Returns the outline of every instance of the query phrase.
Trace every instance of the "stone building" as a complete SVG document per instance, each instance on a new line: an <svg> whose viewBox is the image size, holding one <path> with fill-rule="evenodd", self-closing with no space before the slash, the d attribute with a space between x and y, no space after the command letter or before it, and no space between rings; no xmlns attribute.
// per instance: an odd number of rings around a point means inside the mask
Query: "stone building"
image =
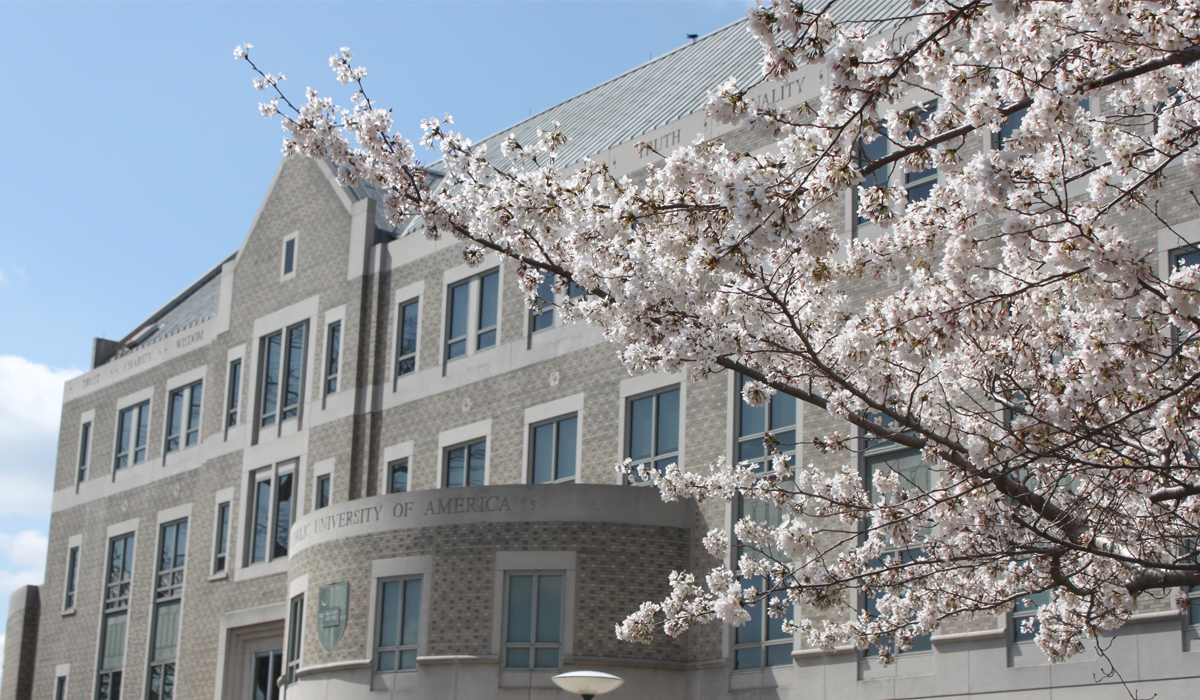
<svg viewBox="0 0 1200 700"><path fill-rule="evenodd" d="M628 376L597 329L563 323L551 306L536 314L525 307L511 262L490 257L476 268L464 265L456 241L425 239L416 221L399 230L380 215L375 191L339 186L323 161L282 161L241 247L119 341L96 340L92 371L66 384L45 584L20 590L10 604L2 699L167 699L568 698L549 679L558 672L585 669L613 672L627 681L611 698L907 698L996 694L1006 697L1126 697L1119 684L1093 682L1099 663L1088 657L1051 667L1009 616L947 626L885 668L857 649L805 650L760 613L739 631L713 625L645 646L617 642L613 627L643 601L663 597L671 570L706 571L713 563L699 542L710 527L729 527L750 505L664 504L655 489L623 484L612 466L622 459L698 466L723 454L743 459L761 454L763 429L803 437L829 428L828 419L779 400L767 410L743 407L734 375L693 384L683 375ZM638 153L639 140L663 152L696 138L723 138L733 151L759 152L771 145L764 135L712 125L700 109L708 91L733 74L746 84L758 75L759 48L740 21L596 87L488 139L493 145L510 131L529 142L537 128L559 120L573 137L559 161L566 165L588 156L636 179L655 155ZM1195 697L1200 667L1196 626L1165 606L1150 608L1112 640L1122 675L1145 696ZM817 99L823 77L817 66L786 83L765 86L762 96L784 108ZM914 459L883 444L865 455L863 464ZM1186 228L1200 241L1200 221Z"/></svg>

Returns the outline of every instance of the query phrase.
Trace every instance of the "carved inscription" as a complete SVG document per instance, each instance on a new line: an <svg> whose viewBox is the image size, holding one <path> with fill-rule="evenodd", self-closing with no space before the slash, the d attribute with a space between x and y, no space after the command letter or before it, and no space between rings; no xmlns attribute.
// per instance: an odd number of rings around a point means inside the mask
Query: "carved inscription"
<svg viewBox="0 0 1200 700"><path fill-rule="evenodd" d="M653 150L664 155L669 155L668 150L681 142L681 130L677 129L652 139L648 139L643 142L652 150L647 150L639 152L639 158L652 157L657 158Z"/></svg>
<svg viewBox="0 0 1200 700"><path fill-rule="evenodd" d="M185 348L199 341L203 340L204 330L200 329L178 339L176 341L175 345L177 349Z"/></svg>
<svg viewBox="0 0 1200 700"><path fill-rule="evenodd" d="M293 530L291 536L293 542L300 542L311 536L333 533L343 528L357 525L382 522L384 527L403 527L410 518L417 515L423 517L479 513L483 514L511 512L515 509L531 511L538 510L535 497L522 497L511 503L508 496L494 495L453 496L401 501L387 506L366 506L324 516Z"/></svg>

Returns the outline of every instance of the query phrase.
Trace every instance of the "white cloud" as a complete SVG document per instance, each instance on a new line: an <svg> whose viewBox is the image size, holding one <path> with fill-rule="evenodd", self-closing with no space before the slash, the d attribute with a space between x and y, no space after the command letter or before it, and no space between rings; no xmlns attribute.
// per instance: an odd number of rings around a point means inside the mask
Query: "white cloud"
<svg viewBox="0 0 1200 700"><path fill-rule="evenodd" d="M0 551L4 554L11 564L21 567L33 566L39 570L44 567L48 542L47 536L35 530L25 530L13 535L0 532Z"/></svg>
<svg viewBox="0 0 1200 700"><path fill-rule="evenodd" d="M0 492L0 512L9 515L45 515L49 510L56 464L58 431L64 382L82 373L76 369L55 370L17 356L0 356L0 453L5 457L0 463L0 477L6 485Z"/></svg>

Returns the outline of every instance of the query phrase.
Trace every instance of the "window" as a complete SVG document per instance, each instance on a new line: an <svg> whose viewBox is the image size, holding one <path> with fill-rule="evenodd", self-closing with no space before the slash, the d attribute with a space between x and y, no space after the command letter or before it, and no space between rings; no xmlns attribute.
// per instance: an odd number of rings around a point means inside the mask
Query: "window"
<svg viewBox="0 0 1200 700"><path fill-rule="evenodd" d="M255 653L253 671L253 700L279 700L280 692L276 680L280 675L282 663L282 650Z"/></svg>
<svg viewBox="0 0 1200 700"><path fill-rule="evenodd" d="M536 668L554 669L559 667L560 661L563 573L550 573L509 574L507 584L506 618L504 652L504 668Z"/></svg>
<svg viewBox="0 0 1200 700"><path fill-rule="evenodd" d="M230 362L229 375L228 400L226 426L232 427L237 425L240 393L242 360L238 359Z"/></svg>
<svg viewBox="0 0 1200 700"><path fill-rule="evenodd" d="M315 509L320 509L326 507L330 504L331 494L331 475L328 474L317 477L316 488Z"/></svg>
<svg viewBox="0 0 1200 700"><path fill-rule="evenodd" d="M292 237L284 241L282 268L284 276L290 275L295 271L296 255L296 238Z"/></svg>
<svg viewBox="0 0 1200 700"><path fill-rule="evenodd" d="M396 377L402 376L414 372L416 367L417 340L419 316L419 300L415 299L401 305L398 314L398 331Z"/></svg>
<svg viewBox="0 0 1200 700"><path fill-rule="evenodd" d="M57 676L55 683L55 689L54 700L66 700L66 696L67 676Z"/></svg>
<svg viewBox="0 0 1200 700"><path fill-rule="evenodd" d="M114 471L144 462L147 455L147 446L149 427L149 402L144 402L135 406L120 411L119 415L117 435L117 445Z"/></svg>
<svg viewBox="0 0 1200 700"><path fill-rule="evenodd" d="M168 403L168 426L165 451L170 452L199 443L202 395L202 382L197 382L187 386L170 392Z"/></svg>
<svg viewBox="0 0 1200 700"><path fill-rule="evenodd" d="M69 548L68 557L63 610L73 610L75 607L78 576L79 554L79 546Z"/></svg>
<svg viewBox="0 0 1200 700"><path fill-rule="evenodd" d="M542 330L554 327L555 323L555 315L554 306L558 297L554 290L554 283L555 279L552 274L543 272L542 276L539 282L537 294L539 306L530 311L530 333L535 333ZM571 281L568 285L568 295L571 300L584 295L583 288Z"/></svg>
<svg viewBox="0 0 1200 700"><path fill-rule="evenodd" d="M880 129L877 136L868 143L864 138L860 138L855 145L854 156L857 166L860 170L864 169L887 155L889 144L885 130ZM870 219L858 213L859 205L859 199L858 188L886 187L888 183L888 168L884 167L876 170L865 176L864 180L854 189L854 228L871 223Z"/></svg>
<svg viewBox="0 0 1200 700"><path fill-rule="evenodd" d="M301 657L301 649L303 633L304 603L304 594L292 598L290 605L290 614L288 626L286 684L294 684L297 679L296 673L299 668Z"/></svg>
<svg viewBox="0 0 1200 700"><path fill-rule="evenodd" d="M449 287L448 295L448 311L446 360L465 356L473 352L486 349L496 344L498 331L499 271L495 270Z"/></svg>
<svg viewBox="0 0 1200 700"><path fill-rule="evenodd" d="M76 487L86 481L90 456L91 432L92 422L84 422L81 428L78 467Z"/></svg>
<svg viewBox="0 0 1200 700"><path fill-rule="evenodd" d="M877 502L882 496L876 487L874 475L885 469L898 474L901 492L928 492L932 485L932 468L922 458L919 450L908 448L897 449L895 443L867 437L863 442L867 449L864 458L864 478L868 484L871 501ZM905 562L913 561L921 555L921 541L911 542L892 542L880 559L873 560L872 565L881 566L889 559ZM894 639L881 640L895 654L908 652L931 651L930 634L916 636L910 649L899 649ZM865 609L872 614L877 614L875 597L864 597ZM879 655L879 646L869 645L864 655L868 658ZM928 528L922 528L922 532L928 532Z"/></svg>
<svg viewBox="0 0 1200 700"><path fill-rule="evenodd" d="M336 393L338 386L338 382L341 336L341 321L329 324L328 333L325 390L326 395Z"/></svg>
<svg viewBox="0 0 1200 700"><path fill-rule="evenodd" d="M1186 623L1189 627L1200 628L1200 587L1190 587L1188 590L1188 605L1186 619Z"/></svg>
<svg viewBox="0 0 1200 700"><path fill-rule="evenodd" d="M299 416L302 389L305 340L307 324L302 323L263 338L262 399L260 415L260 426L264 428Z"/></svg>
<svg viewBox="0 0 1200 700"><path fill-rule="evenodd" d="M399 493L408 491L408 477L409 467L407 459L402 459L389 463L388 468L389 479L388 488L388 493Z"/></svg>
<svg viewBox="0 0 1200 700"><path fill-rule="evenodd" d="M734 670L747 670L778 666L787 666L792 664L793 636L783 630L783 622L794 614L790 601L787 605L786 618L772 618L765 613L766 604L761 600L745 608L751 617L749 621L735 630L734 649ZM755 577L749 581L760 593L764 588L762 577Z"/></svg>
<svg viewBox="0 0 1200 700"><path fill-rule="evenodd" d="M1016 644L1032 642L1038 633L1039 625L1037 615L1040 607L1050 602L1050 591L1043 592L1026 596L1020 599L1015 606L1011 614L1011 633L1010 642Z"/></svg>
<svg viewBox="0 0 1200 700"><path fill-rule="evenodd" d="M577 432L578 418L572 415L531 427L531 474L533 483L547 483L561 481L574 481L576 474L577 445L578 439Z"/></svg>
<svg viewBox="0 0 1200 700"><path fill-rule="evenodd" d="M215 524L215 547L213 569L214 574L226 571L229 533L230 502L218 503Z"/></svg>
<svg viewBox="0 0 1200 700"><path fill-rule="evenodd" d="M157 566L148 681L148 700L173 700L175 696L175 672L180 626L181 602L186 556L187 534L187 520L182 520L161 526Z"/></svg>
<svg viewBox="0 0 1200 700"><path fill-rule="evenodd" d="M1028 108L1024 108L1006 117L1002 122L1000 130L992 133L992 146L993 150L1002 150L1005 142L1011 138L1015 132L1020 126L1024 117L1028 111Z"/></svg>
<svg viewBox="0 0 1200 700"><path fill-rule="evenodd" d="M1180 267L1200 265L1200 246L1189 246L1172 250L1169 252L1170 265L1168 276ZM1175 343L1195 343L1197 338L1196 333L1185 336L1177 326L1173 326L1172 331Z"/></svg>
<svg viewBox="0 0 1200 700"><path fill-rule="evenodd" d="M934 186L937 182L937 167L932 167L916 172L907 172L904 176L904 184L908 203L916 203L929 197ZM926 122L936 111L938 102L932 101L920 107L917 113L921 123ZM911 138L915 138L918 134L914 131L910 131L907 135Z"/></svg>
<svg viewBox="0 0 1200 700"><path fill-rule="evenodd" d="M131 585L133 557L134 535L128 534L110 539L108 562L103 600L103 614L100 637L100 649L96 696L97 700L119 700L121 693L129 602Z"/></svg>
<svg viewBox="0 0 1200 700"><path fill-rule="evenodd" d="M252 521L250 555L249 563L253 564L288 556L289 532L293 514L293 486L294 476L292 472L269 468L258 472L252 486L251 515Z"/></svg>
<svg viewBox="0 0 1200 700"><path fill-rule="evenodd" d="M389 580L380 582L379 601L380 612L376 653L376 672L416 671L418 649L420 604L421 606L422 578L413 578L402 580Z"/></svg>
<svg viewBox="0 0 1200 700"><path fill-rule="evenodd" d="M633 460L633 468L644 465L663 473L668 465L679 460L680 388L674 387L629 400L626 456ZM637 479L631 475L632 481Z"/></svg>
<svg viewBox="0 0 1200 700"><path fill-rule="evenodd" d="M445 486L450 487L473 486L484 486L486 451L486 440L480 440L469 444L451 448L446 451L446 477Z"/></svg>

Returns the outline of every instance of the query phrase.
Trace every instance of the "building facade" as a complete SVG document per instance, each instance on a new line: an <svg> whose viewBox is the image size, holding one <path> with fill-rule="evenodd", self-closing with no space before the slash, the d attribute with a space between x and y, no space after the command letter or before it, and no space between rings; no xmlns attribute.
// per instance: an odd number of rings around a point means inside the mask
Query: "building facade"
<svg viewBox="0 0 1200 700"><path fill-rule="evenodd" d="M549 680L557 673L584 668L613 672L627 681L611 698L708 698L1127 697L1113 678L1097 684L1100 662L1090 655L1052 666L1019 630L1022 614L949 624L886 667L858 649L805 649L761 613L737 631L713 624L646 646L618 642L612 629L642 601L664 597L670 571L705 571L715 563L700 544L706 532L756 512L754 504L663 503L654 489L625 484L612 466L623 459L697 468L722 455L741 460L761 456L763 431L795 435L797 459L820 462L822 455L803 453L804 437L833 429L829 418L778 398L765 410L742 405L736 375L693 384L685 375L628 376L598 330L526 308L510 262L490 257L474 268L463 264L457 241L425 239L417 221L398 229L381 217L374 191L339 186L323 161L284 160L240 248L119 341L96 340L91 371L66 385L45 584L17 591L9 610L2 699L300 699L568 698ZM560 163L590 157L636 179L653 157L634 148L642 140L662 152L700 137L724 139L733 151L760 152L771 145L763 135L711 125L700 108L708 91L733 74L747 82L757 74L758 47L740 21L514 126L520 139L556 120L580 135L565 148ZM1200 687L1200 613L1182 616L1164 603L1152 603L1111 640L1122 677L1145 696L1192 698ZM768 85L761 96L785 108L817 100L823 76L817 66L786 83ZM884 444L863 453L864 469L920 459ZM1187 187L1174 190L1182 216ZM847 229L858 227L847 197ZM1200 222L1183 228L1200 240Z"/></svg>

